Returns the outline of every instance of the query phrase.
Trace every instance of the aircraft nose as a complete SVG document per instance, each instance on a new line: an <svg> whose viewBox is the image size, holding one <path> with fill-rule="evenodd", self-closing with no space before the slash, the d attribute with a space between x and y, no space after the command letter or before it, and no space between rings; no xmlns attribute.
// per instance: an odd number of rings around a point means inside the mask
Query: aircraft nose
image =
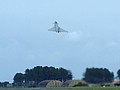
<svg viewBox="0 0 120 90"><path fill-rule="evenodd" d="M53 22L56 24L57 24L57 21Z"/></svg>

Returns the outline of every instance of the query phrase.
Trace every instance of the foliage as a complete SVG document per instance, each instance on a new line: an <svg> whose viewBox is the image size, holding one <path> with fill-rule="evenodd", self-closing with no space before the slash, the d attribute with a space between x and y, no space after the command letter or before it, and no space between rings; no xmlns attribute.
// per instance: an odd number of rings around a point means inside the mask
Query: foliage
<svg viewBox="0 0 120 90"><path fill-rule="evenodd" d="M9 84L9 82L0 82L0 87L7 87L7 84Z"/></svg>
<svg viewBox="0 0 120 90"><path fill-rule="evenodd" d="M120 68L117 72L117 75L120 81Z"/></svg>
<svg viewBox="0 0 120 90"><path fill-rule="evenodd" d="M25 79L24 74L20 73L16 73L13 79L14 80L14 84L15 83L21 82L21 84L24 80Z"/></svg>
<svg viewBox="0 0 120 90"><path fill-rule="evenodd" d="M25 70L25 74L19 73L17 73L14 77L14 82L17 83L23 83L24 80L25 82L25 83L27 86L30 82L30 85L32 82L32 85L36 85L40 82L44 80L61 80L59 81L71 80L72 79L72 75L71 71L67 70L63 68L59 68L44 66L46 67L39 66L37 66L31 69L27 69Z"/></svg>
<svg viewBox="0 0 120 90"><path fill-rule="evenodd" d="M23 82L25 78L24 74L20 73L16 73L13 79L14 81L14 86L23 86Z"/></svg>
<svg viewBox="0 0 120 90"><path fill-rule="evenodd" d="M58 68L60 69L54 67L50 67L44 66L46 67L38 66L36 67L35 67L32 69L26 69L25 74L25 80L26 82L30 81L34 81L39 82L45 80L61 80L59 81L65 80L69 80L70 79L71 80L72 79L72 75L70 71L62 68Z"/></svg>
<svg viewBox="0 0 120 90"><path fill-rule="evenodd" d="M110 72L108 69L104 68L87 68L85 74L84 73L84 78L83 79L88 82L91 83L97 83L110 82L112 81L114 77L113 72Z"/></svg>

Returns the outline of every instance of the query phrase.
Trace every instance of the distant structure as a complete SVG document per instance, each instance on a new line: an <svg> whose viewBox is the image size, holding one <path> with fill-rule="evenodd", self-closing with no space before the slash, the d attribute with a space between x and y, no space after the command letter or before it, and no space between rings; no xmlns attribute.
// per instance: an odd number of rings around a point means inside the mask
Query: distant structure
<svg viewBox="0 0 120 90"><path fill-rule="evenodd" d="M40 87L70 87L83 86L88 86L88 83L86 81L82 80L67 80L64 82L62 82L58 80L43 80L45 81L41 81L38 85Z"/></svg>
<svg viewBox="0 0 120 90"><path fill-rule="evenodd" d="M83 86L88 86L88 83L86 81L82 80L68 80L64 82L63 85L65 87L70 87Z"/></svg>
<svg viewBox="0 0 120 90"><path fill-rule="evenodd" d="M43 80L45 81L41 81L38 85L40 87L61 87L62 82L58 80Z"/></svg>
<svg viewBox="0 0 120 90"><path fill-rule="evenodd" d="M50 30L49 28L48 31L53 31L57 33L65 32L69 32L65 30L64 30L58 26L58 24L56 20L54 23L54 28L53 26Z"/></svg>

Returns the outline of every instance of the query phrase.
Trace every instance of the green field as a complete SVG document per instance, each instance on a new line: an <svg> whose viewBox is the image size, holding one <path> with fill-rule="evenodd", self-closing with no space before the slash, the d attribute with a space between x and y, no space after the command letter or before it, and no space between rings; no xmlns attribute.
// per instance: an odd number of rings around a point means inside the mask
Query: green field
<svg viewBox="0 0 120 90"><path fill-rule="evenodd" d="M0 90L120 90L120 87L72 87L70 88L0 88Z"/></svg>

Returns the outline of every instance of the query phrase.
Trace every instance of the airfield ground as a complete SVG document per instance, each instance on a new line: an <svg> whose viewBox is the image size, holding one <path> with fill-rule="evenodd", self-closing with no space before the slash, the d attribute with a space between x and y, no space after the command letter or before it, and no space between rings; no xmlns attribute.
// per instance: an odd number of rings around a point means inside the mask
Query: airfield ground
<svg viewBox="0 0 120 90"><path fill-rule="evenodd" d="M69 87L65 88L0 88L0 90L120 90L120 87L73 87L67 88Z"/></svg>

